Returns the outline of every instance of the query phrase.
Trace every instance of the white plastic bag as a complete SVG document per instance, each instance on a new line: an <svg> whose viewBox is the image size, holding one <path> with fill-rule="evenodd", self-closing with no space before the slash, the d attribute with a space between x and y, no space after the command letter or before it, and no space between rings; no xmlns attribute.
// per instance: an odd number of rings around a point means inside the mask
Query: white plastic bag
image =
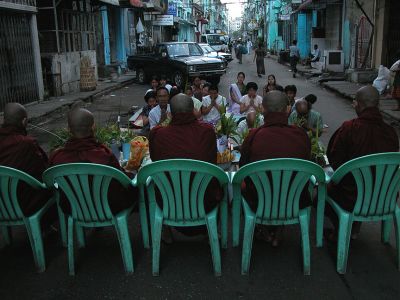
<svg viewBox="0 0 400 300"><path fill-rule="evenodd" d="M377 89L380 94L382 94L385 92L390 79L390 70L386 67L382 65L380 65L378 72L378 76L373 82L373 86Z"/></svg>
<svg viewBox="0 0 400 300"><path fill-rule="evenodd" d="M397 61L391 66L390 71L395 72L399 71L400 69L400 60Z"/></svg>

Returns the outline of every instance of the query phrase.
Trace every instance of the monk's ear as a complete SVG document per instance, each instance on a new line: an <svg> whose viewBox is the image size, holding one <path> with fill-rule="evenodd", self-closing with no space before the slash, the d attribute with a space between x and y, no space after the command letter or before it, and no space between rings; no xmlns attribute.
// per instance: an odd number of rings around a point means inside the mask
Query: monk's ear
<svg viewBox="0 0 400 300"><path fill-rule="evenodd" d="M24 128L27 127L28 123L28 118L26 117L24 118L23 118L21 122L22 122L22 125Z"/></svg>
<svg viewBox="0 0 400 300"><path fill-rule="evenodd" d="M93 133L94 133L96 129L96 125L94 122L91 128Z"/></svg>

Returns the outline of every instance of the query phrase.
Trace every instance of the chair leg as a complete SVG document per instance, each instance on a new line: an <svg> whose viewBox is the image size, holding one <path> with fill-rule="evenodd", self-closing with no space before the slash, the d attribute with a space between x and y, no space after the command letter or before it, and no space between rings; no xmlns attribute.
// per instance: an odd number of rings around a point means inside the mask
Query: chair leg
<svg viewBox="0 0 400 300"><path fill-rule="evenodd" d="M244 275L248 274L250 265L252 249L253 239L255 227L255 218L254 216L246 215L244 219L245 219L243 238L242 253L242 264L241 271L242 275Z"/></svg>
<svg viewBox="0 0 400 300"><path fill-rule="evenodd" d="M350 240L351 235L352 223L353 223L351 214L344 213L339 216L339 231L338 235L337 254L337 272L341 274L345 274L346 272L348 256Z"/></svg>
<svg viewBox="0 0 400 300"><path fill-rule="evenodd" d="M212 214L208 216L207 215L206 221L209 237L211 251L214 270L215 277L216 276L221 276L221 261L220 248L218 236L217 223L217 218L216 214Z"/></svg>
<svg viewBox="0 0 400 300"><path fill-rule="evenodd" d="M382 220L381 231L381 242L387 244L389 243L390 239L390 235L392 224L392 220L384 220L383 222Z"/></svg>
<svg viewBox="0 0 400 300"><path fill-rule="evenodd" d="M148 219L147 215L147 211L146 206L144 200L140 199L139 204L139 214L141 227L143 243L144 244L144 248L148 249L150 248L149 235L148 221L146 220Z"/></svg>
<svg viewBox="0 0 400 300"><path fill-rule="evenodd" d="M74 221L72 217L68 217L68 259L69 271L69 275L74 276L75 274L74 252L74 228L75 226Z"/></svg>
<svg viewBox="0 0 400 300"><path fill-rule="evenodd" d="M83 227L76 224L75 226L76 230L77 240L78 248L84 248L85 246L85 234L84 229Z"/></svg>
<svg viewBox="0 0 400 300"><path fill-rule="evenodd" d="M131 242L129 234L128 227L127 217L125 215L124 217L120 217L116 219L116 229L119 242L125 270L127 274L132 274L134 271L133 258L132 251Z"/></svg>
<svg viewBox="0 0 400 300"><path fill-rule="evenodd" d="M60 227L61 238L63 247L67 247L67 234L66 217L61 208L58 206L59 223Z"/></svg>
<svg viewBox="0 0 400 300"><path fill-rule="evenodd" d="M37 269L38 272L40 273L45 271L45 258L43 246L42 235L41 231L40 222L38 218L32 217L34 218L29 218L26 220L27 224L27 230L33 253L34 259Z"/></svg>
<svg viewBox="0 0 400 300"><path fill-rule="evenodd" d="M395 223L396 245L397 255L397 267L400 272L400 209L397 209L395 213L394 221Z"/></svg>
<svg viewBox="0 0 400 300"><path fill-rule="evenodd" d="M304 275L310 275L310 251L309 230L309 217L310 213L311 212L307 211L305 212L301 212L299 217L300 221L301 233L302 246L303 260L303 269Z"/></svg>
<svg viewBox="0 0 400 300"><path fill-rule="evenodd" d="M228 240L228 211L227 202L225 201L221 204L220 208L220 212L221 234L221 247L225 249L227 248Z"/></svg>
<svg viewBox="0 0 400 300"><path fill-rule="evenodd" d="M237 247L239 244L240 228L241 208L241 202L239 201L235 201L235 199L234 198L232 205L232 245L233 247Z"/></svg>
<svg viewBox="0 0 400 300"><path fill-rule="evenodd" d="M3 239L5 243L5 245L10 245L12 241L11 229L7 226L0 226L2 235L3 237Z"/></svg>
<svg viewBox="0 0 400 300"><path fill-rule="evenodd" d="M322 247L323 245L323 236L324 218L325 204L325 200L318 202L317 207L316 226L316 247Z"/></svg>
<svg viewBox="0 0 400 300"><path fill-rule="evenodd" d="M161 215L162 214L156 214L152 228L152 246L153 250L152 255L152 270L153 276L158 276L159 274L160 251L161 237L163 219Z"/></svg>

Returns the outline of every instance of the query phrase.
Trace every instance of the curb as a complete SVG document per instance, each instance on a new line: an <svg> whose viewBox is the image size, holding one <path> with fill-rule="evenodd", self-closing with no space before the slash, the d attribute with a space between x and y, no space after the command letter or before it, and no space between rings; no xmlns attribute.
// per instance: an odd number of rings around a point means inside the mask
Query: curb
<svg viewBox="0 0 400 300"><path fill-rule="evenodd" d="M29 123L38 123L44 118L54 113L63 111L67 107L69 108L79 101L92 102L98 98L108 93L119 89L123 87L131 84L135 82L135 78L132 78L118 83L112 86L107 87L101 90L96 91L92 94L84 96L77 95L77 97L58 106L52 109L45 111L41 115L29 118ZM32 102L34 103L30 103L25 107L36 105L40 102ZM47 101L43 101L39 103L43 104Z"/></svg>

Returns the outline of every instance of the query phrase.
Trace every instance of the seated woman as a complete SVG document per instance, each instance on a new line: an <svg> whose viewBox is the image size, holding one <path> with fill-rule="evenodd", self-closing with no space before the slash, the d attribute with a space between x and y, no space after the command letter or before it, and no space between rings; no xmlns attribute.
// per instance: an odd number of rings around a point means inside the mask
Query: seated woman
<svg viewBox="0 0 400 300"><path fill-rule="evenodd" d="M237 82L230 85L229 92L229 103L228 112L229 112L235 115L240 115L240 100L246 93L246 86L244 83L245 78L245 74L243 72L239 72L237 76Z"/></svg>
<svg viewBox="0 0 400 300"><path fill-rule="evenodd" d="M264 86L263 91L263 96L267 95L265 94L273 90L276 90L283 91L283 87L282 87L276 83L276 79L275 75L271 74L269 74L267 80L267 84Z"/></svg>

